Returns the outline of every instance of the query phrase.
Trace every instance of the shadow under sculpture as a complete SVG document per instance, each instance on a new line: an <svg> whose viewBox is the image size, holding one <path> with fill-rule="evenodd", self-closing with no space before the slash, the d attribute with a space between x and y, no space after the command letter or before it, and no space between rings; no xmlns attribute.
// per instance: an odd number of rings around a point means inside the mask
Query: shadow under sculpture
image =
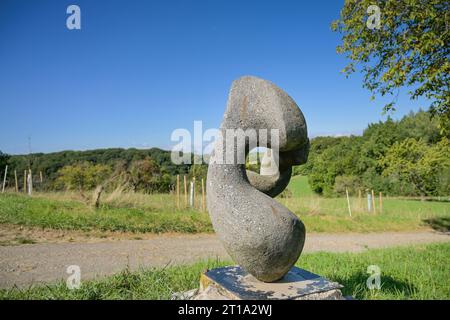
<svg viewBox="0 0 450 320"><path fill-rule="evenodd" d="M272 198L276 196L284 190L290 181L293 165L305 164L309 150L309 142L306 123L302 112L291 97L271 82L254 77L247 76L233 81L221 127L222 141L216 141L209 165L207 180L207 205L214 229L231 257L246 271L259 280L266 282L273 282L282 278L293 266L301 254L305 239L305 226L293 213ZM246 170L245 163L238 155L243 152L239 148L245 147L245 157L251 150L249 139L245 139L245 146L239 146L236 139L227 139L227 129L256 130L258 147L265 140L267 148L272 148L274 156L279 151L277 159L278 173L271 175L262 175ZM278 129L278 137L270 135L271 129ZM229 159L230 149L234 156Z"/></svg>

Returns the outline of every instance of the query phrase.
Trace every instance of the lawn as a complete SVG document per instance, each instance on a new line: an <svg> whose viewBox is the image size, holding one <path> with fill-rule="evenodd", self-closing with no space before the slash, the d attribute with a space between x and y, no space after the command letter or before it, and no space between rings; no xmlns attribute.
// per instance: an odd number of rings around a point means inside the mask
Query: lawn
<svg viewBox="0 0 450 320"><path fill-rule="evenodd" d="M293 195L298 196L304 197L313 196L314 194L308 182L308 177L304 176L293 176L288 186L288 188L292 193Z"/></svg>
<svg viewBox="0 0 450 320"><path fill-rule="evenodd" d="M164 194L147 195L143 194L122 194L116 197L106 194L100 209L95 209L83 202L74 193L36 193L32 198L22 194L6 193L0 195L0 223L68 230L93 230L144 233L160 233L169 232L190 233L213 232L212 226L207 213L189 209L177 209L174 195ZM351 197L352 214L350 218L346 198L326 198L309 194L306 187L296 184L299 179L294 179L293 196L288 198L276 198L302 219L308 232L367 232L420 230L432 226L441 231L449 231L450 209L450 202L408 200L391 198L383 200L383 212L368 213L364 207L365 201Z"/></svg>
<svg viewBox="0 0 450 320"><path fill-rule="evenodd" d="M332 253L315 253L302 255L297 264L300 267L321 275L344 285L343 294L359 299L450 299L450 241L449 243L397 248L371 250L361 253L336 254ZM113 276L97 280L82 282L81 288L77 290L68 290L64 282L46 286L36 287L21 290L16 288L0 290L0 299L169 299L174 292L184 291L198 287L200 273L206 269L227 265L231 262L210 260L201 262L188 266L177 266L160 269L151 269L132 272L126 270ZM369 275L366 271L369 265L377 265L381 271L381 290L369 290L366 286L366 281Z"/></svg>
<svg viewBox="0 0 450 320"><path fill-rule="evenodd" d="M366 232L419 230L430 226L441 231L449 231L450 211L450 202L438 201L421 201L416 199L382 198L382 210L380 210L379 198L377 197L375 203L376 212L367 212L367 199L355 197L350 197L352 216L350 215L346 198L326 198L315 195L309 187L307 177L301 176L294 176L288 187L292 193L292 197L278 200L299 216L304 223L308 231L317 232Z"/></svg>

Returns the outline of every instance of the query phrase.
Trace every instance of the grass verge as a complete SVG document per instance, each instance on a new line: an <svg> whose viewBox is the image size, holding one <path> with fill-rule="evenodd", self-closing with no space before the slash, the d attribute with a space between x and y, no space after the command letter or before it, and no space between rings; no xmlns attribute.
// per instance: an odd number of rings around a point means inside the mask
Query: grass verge
<svg viewBox="0 0 450 320"><path fill-rule="evenodd" d="M95 229L103 231L116 231L140 233L155 233L172 232L189 233L212 232L212 227L207 213L202 213L191 211L156 211L150 208L125 206L127 207L118 207L105 205L98 209L94 209L79 201L48 199L40 197L31 197L13 194L5 194L0 197L0 223L6 223L55 229L76 230L90 231Z"/></svg>
<svg viewBox="0 0 450 320"><path fill-rule="evenodd" d="M344 254L326 253L316 253L303 255L296 265L321 275L344 285L343 294L352 296L358 299L450 299L450 242L442 244L436 244L397 248L371 250L361 253L348 253ZM81 288L76 290L67 289L65 283L61 282L56 284L25 289L16 289L0 290L0 299L169 299L174 292L184 291L198 287L200 273L205 270L230 264L230 262L210 260L201 262L188 266L176 266L163 269L153 269L131 272L126 270L116 275L103 279L83 282ZM377 265L381 271L381 290L369 290L366 286L366 281L369 275L366 268L371 265Z"/></svg>

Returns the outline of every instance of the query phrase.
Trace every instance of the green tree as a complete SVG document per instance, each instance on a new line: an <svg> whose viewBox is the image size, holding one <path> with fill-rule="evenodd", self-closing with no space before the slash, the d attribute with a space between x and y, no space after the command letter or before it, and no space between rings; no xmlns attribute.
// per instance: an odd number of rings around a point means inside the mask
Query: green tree
<svg viewBox="0 0 450 320"><path fill-rule="evenodd" d="M346 194L346 190L353 194L357 194L358 190L362 190L360 178L356 176L346 175L341 175L343 176L338 176L335 178L334 191L339 194Z"/></svg>
<svg viewBox="0 0 450 320"><path fill-rule="evenodd" d="M59 176L57 180L57 184L62 186L69 190L77 190L82 193L85 191L90 190L94 188L102 183L110 176L112 171L110 166L102 164L93 164L89 162L85 161L72 165L68 165L59 170L58 173Z"/></svg>
<svg viewBox="0 0 450 320"><path fill-rule="evenodd" d="M336 137L323 136L325 137L316 137L310 140L310 149L308 157L308 161L304 164L299 166L294 166L293 171L293 175L307 175L311 174L313 166L316 161L316 158L320 156L326 149L332 146L336 143Z"/></svg>
<svg viewBox="0 0 450 320"><path fill-rule="evenodd" d="M162 178L162 174L160 166L150 157L146 157L145 159L141 160L133 161L131 165L130 172L130 181L134 191L154 192L158 190L159 188L160 179Z"/></svg>
<svg viewBox="0 0 450 320"><path fill-rule="evenodd" d="M335 177L347 175L348 176L359 175L359 167L361 143L361 137L352 136L350 137L344 137L332 138L333 142L330 140L327 141L327 147L321 150L320 153L312 157L312 167L309 176L309 180L311 187L315 192L327 195L333 195L335 192Z"/></svg>
<svg viewBox="0 0 450 320"><path fill-rule="evenodd" d="M447 174L450 167L450 158L447 156L450 154L449 141L445 138L438 143L431 146L427 145L423 139L415 140L417 139L409 138L403 141L394 143L380 162L384 168L383 175L392 177L410 184L414 187L417 193L422 196L438 194L442 174Z"/></svg>
<svg viewBox="0 0 450 320"><path fill-rule="evenodd" d="M201 181L202 177L206 182L208 167L208 165L206 164L193 164L190 169L189 172L189 178L193 178L194 177L199 181Z"/></svg>
<svg viewBox="0 0 450 320"><path fill-rule="evenodd" d="M450 97L449 85L450 81L450 33L449 29L450 9L449 1L445 0L345 0L339 19L332 23L332 30L342 33L342 44L337 47L337 52L345 54L351 61L342 71L347 75L356 71L359 64L364 75L363 86L376 94L384 95L397 93L400 88L405 87L409 89L409 95L413 99L423 96L431 101L430 108L433 114L439 115L441 129L448 132L450 115L449 113ZM370 28L366 25L366 21L370 15L366 10L372 5L377 5L380 10L380 21L379 28ZM394 109L395 99L385 106L385 110Z"/></svg>

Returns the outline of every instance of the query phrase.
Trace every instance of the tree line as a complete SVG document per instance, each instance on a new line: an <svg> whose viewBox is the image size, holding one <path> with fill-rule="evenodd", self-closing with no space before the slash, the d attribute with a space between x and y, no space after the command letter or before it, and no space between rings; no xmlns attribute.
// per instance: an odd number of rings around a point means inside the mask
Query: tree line
<svg viewBox="0 0 450 320"><path fill-rule="evenodd" d="M82 151L65 151L50 153L35 153L27 155L8 155L0 152L0 171L3 172L6 165L9 166L8 175L9 187L14 181L14 170L18 173L19 187L23 186L23 172L31 169L33 175L38 176L41 171L44 178L41 186L36 178L36 184L40 190L48 191L52 190L56 191L65 189L83 191L91 190L101 184L105 184L109 188L123 187L130 190L150 193L157 192L169 192L173 185L176 174L187 175L199 174L198 168L187 164L176 165L171 162L170 152L158 148L146 149L134 149L111 148Z"/></svg>
<svg viewBox="0 0 450 320"><path fill-rule="evenodd" d="M361 136L335 137L317 137L311 140L311 147L308 162L304 165L294 168L294 174L301 174L309 176L309 182L313 190L317 193L331 196L345 193L346 188L355 195L359 190L372 189L391 195L416 196L449 196L450 168L450 158L449 139L439 128L439 119L431 117L429 112L421 111L416 113L412 112L397 122L390 118L383 122L371 124L366 128Z"/></svg>

